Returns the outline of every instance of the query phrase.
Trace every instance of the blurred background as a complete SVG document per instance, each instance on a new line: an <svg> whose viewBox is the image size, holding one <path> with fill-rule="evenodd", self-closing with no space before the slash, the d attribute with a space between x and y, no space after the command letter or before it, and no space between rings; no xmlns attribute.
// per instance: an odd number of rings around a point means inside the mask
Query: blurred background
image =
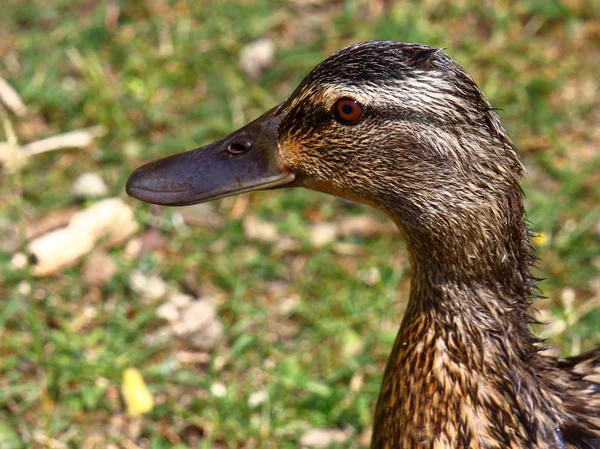
<svg viewBox="0 0 600 449"><path fill-rule="evenodd" d="M142 162L178 151L195 148L234 130L286 98L311 68L332 52L357 41L379 39L420 42L443 48L463 65L489 97L516 144L529 173L523 188L539 258L535 274L546 279L539 287L547 298L536 302L539 320L550 324L536 330L564 355L573 355L600 343L600 10L598 0L456 1L315 0L203 1L33 1L3 0L0 32L0 448L223 448L368 447L372 416L384 366L402 316L408 293L408 265L403 241L385 217L367 208L302 190L256 193L182 209L154 207L126 198L123 188L128 174Z"/></svg>

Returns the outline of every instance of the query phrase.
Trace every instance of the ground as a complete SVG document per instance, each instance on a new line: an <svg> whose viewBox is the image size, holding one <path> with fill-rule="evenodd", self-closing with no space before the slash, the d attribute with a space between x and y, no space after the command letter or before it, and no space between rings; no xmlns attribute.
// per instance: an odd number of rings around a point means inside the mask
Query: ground
<svg viewBox="0 0 600 449"><path fill-rule="evenodd" d="M0 177L0 446L4 448L188 448L292 448L310 444L316 428L334 440L332 447L367 448L372 414L382 374L407 298L409 274L404 243L385 218L366 208L307 191L268 192L225 199L203 208L181 209L150 207L125 197L123 187L128 174L143 161L202 145L231 131L283 100L315 64L337 49L359 40L380 39L421 42L443 48L463 65L488 96L519 149L529 174L524 184L529 219L535 232L541 293L548 298L536 302L540 320L550 325L536 328L559 352L570 356L600 343L600 12L596 0L460 1L389 2L383 1L165 1L80 1L28 2L5 0L0 25L0 74L19 94L28 111L22 114L0 105L1 141L24 144L69 131L101 125L105 133L83 148L52 151L32 156L22 165L4 164ZM107 248L100 240L80 260L50 276L38 277L27 261L28 240L66 222L73 212L87 210L100 201L89 192L74 193L73 184L84 172L101 176L108 190L99 197L121 197L140 226L133 236ZM207 305L223 329L220 341L201 348L181 328L181 316L162 307L184 293ZM143 417L130 417L121 392L126 368L135 368L144 379L155 403ZM261 39L275 54L262 67L249 44Z"/></svg>

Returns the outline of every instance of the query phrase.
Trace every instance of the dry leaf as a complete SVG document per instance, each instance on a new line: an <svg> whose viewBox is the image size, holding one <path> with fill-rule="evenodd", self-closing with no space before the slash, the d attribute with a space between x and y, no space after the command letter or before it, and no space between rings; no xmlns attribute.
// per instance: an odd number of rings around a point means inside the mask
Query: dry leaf
<svg viewBox="0 0 600 449"><path fill-rule="evenodd" d="M147 413L152 410L154 403L153 398L146 385L141 375L137 369L133 368L127 368L123 374L122 393L127 409L127 413L131 416L138 416Z"/></svg>
<svg viewBox="0 0 600 449"><path fill-rule="evenodd" d="M346 442L353 433L353 429L344 429L346 430L334 429L311 429L303 434L300 440L301 446L307 448L325 448L334 444L340 444Z"/></svg>
<svg viewBox="0 0 600 449"><path fill-rule="evenodd" d="M75 214L71 219L68 226L53 231L31 241L28 247L28 252L35 262L31 272L36 276L42 276L54 273L66 266L72 265L89 252L98 244L102 242L105 246L110 247L120 244L136 232L138 225L134 218L131 208L118 198L111 198L99 202L90 207Z"/></svg>
<svg viewBox="0 0 600 449"><path fill-rule="evenodd" d="M535 234L533 238L532 239L532 243L537 247L542 247L546 246L549 242L550 239L547 233L543 232L542 232Z"/></svg>

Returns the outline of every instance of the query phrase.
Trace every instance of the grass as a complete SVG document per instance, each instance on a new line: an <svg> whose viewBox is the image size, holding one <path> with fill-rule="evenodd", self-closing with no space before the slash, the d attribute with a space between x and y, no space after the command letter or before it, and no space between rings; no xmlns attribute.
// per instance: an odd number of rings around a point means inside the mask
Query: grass
<svg viewBox="0 0 600 449"><path fill-rule="evenodd" d="M368 39L417 41L444 48L465 66L487 94L517 144L530 175L524 185L532 228L545 235L536 274L548 279L540 286L548 299L536 303L543 320L552 322L549 341L568 356L600 343L600 199L599 104L600 30L597 4L592 0L501 2L401 2L385 11L379 1L309 2L262 0L254 2L82 2L60 0L49 3L7 0L0 21L0 73L20 93L30 112L23 118L8 116L21 143L92 125L103 125L109 132L90 151L76 150L41 154L16 173L0 173L0 242L4 251L0 256L0 445L4 448L78 447L223 448L295 448L306 429L327 427L352 428L355 436L337 447L366 448L374 401L408 293L407 264L403 243L393 231L366 238L348 236L318 249L310 243L312 226L364 213L385 221L372 211L307 191L257 193L243 199L223 199L213 206L222 226L180 226L180 210L150 207L131 200L144 239L160 242L138 259L127 256L124 244L109 251L118 273L98 289L87 284L82 274L86 261L49 278L34 278L28 271L11 268L13 253L24 246L24 231L30 223L69 206L85 207L93 202L75 199L71 186L79 174L90 171L101 174L113 195L122 197L125 178L141 162L176 151L194 148L233 130L285 98L312 67L330 53L350 43ZM203 363L187 362L180 354L194 351L182 338L149 339L166 324L154 312L163 300L143 300L129 285L134 270L161 276L173 290L218 298L218 315L224 324L224 338ZM156 400L152 412L142 418L128 418L119 391L124 369L139 368ZM246 76L237 61L244 45L263 36L274 40L277 61L256 79ZM250 214L277 227L275 241L251 240L243 223ZM248 397L264 389L269 399L257 408L248 407Z"/></svg>

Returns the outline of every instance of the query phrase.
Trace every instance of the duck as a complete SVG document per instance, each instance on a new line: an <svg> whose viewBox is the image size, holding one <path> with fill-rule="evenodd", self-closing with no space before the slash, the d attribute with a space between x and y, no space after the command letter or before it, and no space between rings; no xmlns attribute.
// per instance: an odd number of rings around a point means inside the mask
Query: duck
<svg viewBox="0 0 600 449"><path fill-rule="evenodd" d="M172 206L189 205L247 192L299 186L371 206L385 213L395 224L406 241L411 270L411 286L407 307L383 375L381 390L375 407L371 449L526 449L600 449L600 347L577 357L563 358L545 355L543 342L531 332L537 279L530 274L533 262L532 233L527 222L520 183L525 173L516 148L485 95L462 67L443 50L421 44L371 40L341 49L316 66L285 101L230 135L208 145L144 164L131 174L125 187L129 195L144 202Z"/></svg>

